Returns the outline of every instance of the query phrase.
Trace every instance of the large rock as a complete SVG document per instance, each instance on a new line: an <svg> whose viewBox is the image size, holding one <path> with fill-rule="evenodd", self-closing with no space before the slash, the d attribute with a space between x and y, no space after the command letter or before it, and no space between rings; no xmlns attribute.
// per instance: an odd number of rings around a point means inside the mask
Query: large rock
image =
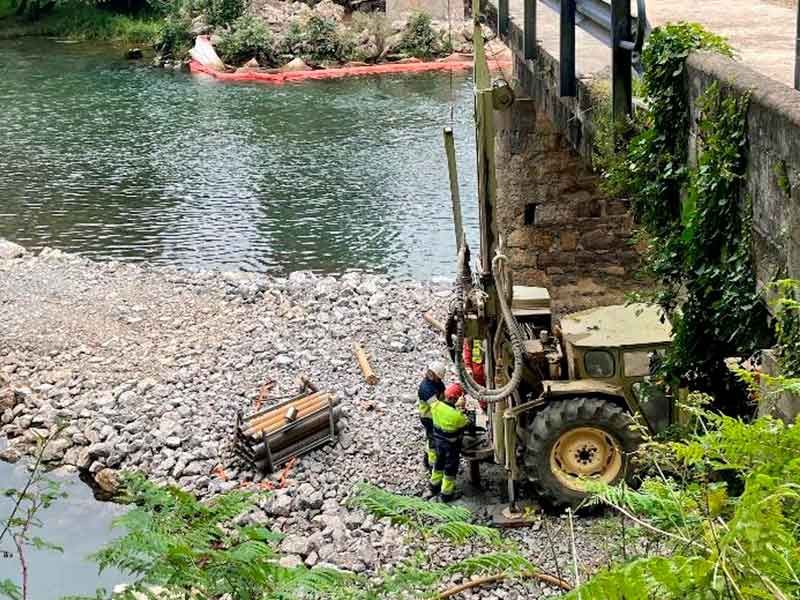
<svg viewBox="0 0 800 600"><path fill-rule="evenodd" d="M110 494L114 494L119 491L120 483L117 471L107 468L99 470L95 475L95 481L102 490Z"/></svg>
<svg viewBox="0 0 800 600"><path fill-rule="evenodd" d="M281 543L280 549L283 553L306 556L313 550L313 547L309 537L301 535L288 535Z"/></svg>
<svg viewBox="0 0 800 600"><path fill-rule="evenodd" d="M211 69L223 72L225 68L224 64L217 54L213 46L209 37L201 35L196 38L194 47L190 51L190 56L199 63Z"/></svg>
<svg viewBox="0 0 800 600"><path fill-rule="evenodd" d="M323 0L314 7L313 11L320 17L333 20L337 22L341 22L344 16L345 9L331 0Z"/></svg>
<svg viewBox="0 0 800 600"><path fill-rule="evenodd" d="M281 70L286 71L306 71L311 70L311 67L304 62L300 57L296 57L290 61L290 62L283 66Z"/></svg>
<svg viewBox="0 0 800 600"><path fill-rule="evenodd" d="M0 239L0 259L12 259L19 258L26 254L25 248L8 240Z"/></svg>

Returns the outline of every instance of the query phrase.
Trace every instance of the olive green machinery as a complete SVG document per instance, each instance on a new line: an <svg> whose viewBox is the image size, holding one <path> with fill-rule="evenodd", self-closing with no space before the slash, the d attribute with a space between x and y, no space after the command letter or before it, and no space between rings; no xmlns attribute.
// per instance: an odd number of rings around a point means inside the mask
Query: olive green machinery
<svg viewBox="0 0 800 600"><path fill-rule="evenodd" d="M464 236L457 185L453 186L453 204L458 250L456 291L446 326L445 337L461 381L469 395L486 405L486 435L465 444L465 456L476 468L480 460L492 460L506 469L511 511L516 510L516 496L520 482L527 479L550 504L577 506L586 496L587 481L615 483L632 475L631 454L639 444L644 430L656 433L671 422L673 414L672 400L654 385L650 377L671 340L671 329L656 307L641 304L600 307L569 315L553 326L547 289L513 286L509 264L493 217L496 201L493 112L509 108L515 98L507 81L492 81L486 60L479 15L474 11L475 74L475 111L480 229L480 250L472 273L470 250ZM464 340L484 340L486 387L477 383L461 357ZM450 132L444 131L452 183L457 180Z"/></svg>

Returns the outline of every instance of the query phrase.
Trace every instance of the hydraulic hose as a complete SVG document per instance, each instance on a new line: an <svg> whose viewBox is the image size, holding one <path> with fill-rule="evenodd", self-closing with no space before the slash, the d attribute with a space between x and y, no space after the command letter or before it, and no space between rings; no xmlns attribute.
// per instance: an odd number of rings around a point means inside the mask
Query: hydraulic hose
<svg viewBox="0 0 800 600"><path fill-rule="evenodd" d="M514 362L514 366L511 378L502 388L492 389L482 386L475 381L463 362L464 325L466 302L465 284L471 285L468 262L465 263L465 256L469 253L463 251L467 244L464 245L459 253L457 269L460 276L456 286L456 300L454 320L456 325L456 336L454 360L460 381L468 393L479 400L489 403L499 402L510 396L518 387L522 379L524 359L524 343L516 321L508 304L506 282L503 270L500 265L508 260L506 256L498 252L492 262L492 269L496 276L497 294L500 305L503 323L507 329L511 343ZM499 347L500 336L502 335L502 327L498 327L492 345L493 350Z"/></svg>

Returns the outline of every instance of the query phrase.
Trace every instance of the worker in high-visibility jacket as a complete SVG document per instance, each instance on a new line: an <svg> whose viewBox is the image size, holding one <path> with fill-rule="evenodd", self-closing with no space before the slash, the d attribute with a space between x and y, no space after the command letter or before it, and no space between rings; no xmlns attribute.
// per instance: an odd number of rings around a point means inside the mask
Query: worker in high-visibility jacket
<svg viewBox="0 0 800 600"><path fill-rule="evenodd" d="M462 441L464 431L471 422L462 411L464 404L464 388L458 383L447 386L444 400L435 402L431 406L431 411L436 449L436 461L431 474L430 483L431 493L440 495L442 501L449 502L456 498L456 480L459 469Z"/></svg>
<svg viewBox="0 0 800 600"><path fill-rule="evenodd" d="M420 421L425 431L426 441L423 462L426 468L430 470L436 461L436 454L433 436L433 424L431 414L431 403L444 398L445 386L442 380L446 372L446 365L440 361L434 361L428 367L424 377L418 388L418 409Z"/></svg>
<svg viewBox="0 0 800 600"><path fill-rule="evenodd" d="M474 380L479 386L486 386L486 377L484 365L484 361L483 342L478 339L465 338L462 352L464 365L471 373ZM482 410L486 412L487 406L485 401L479 400L479 404Z"/></svg>

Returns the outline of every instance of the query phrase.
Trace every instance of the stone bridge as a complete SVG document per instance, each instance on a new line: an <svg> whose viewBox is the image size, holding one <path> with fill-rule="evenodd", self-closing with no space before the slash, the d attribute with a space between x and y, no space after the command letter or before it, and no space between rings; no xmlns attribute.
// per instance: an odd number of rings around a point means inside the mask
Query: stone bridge
<svg viewBox="0 0 800 600"><path fill-rule="evenodd" d="M579 29L576 33L576 68L579 92L575 98L559 98L558 83L559 16L540 1L537 7L537 57L526 61L523 52L523 0L511 0L508 42L514 56L513 73L505 73L506 78L516 80L518 100L512 110L497 114L498 146L498 226L508 245L517 283L549 286L559 311L620 301L626 292L636 288L638 253L631 240L633 225L626 201L607 197L600 188L600 176L592 170L594 128L592 82L609 81L611 50ZM745 192L754 204L753 236L760 284L786 274L800 279L800 93L792 89L795 41L795 10L791 0L648 0L648 16L653 26L676 21L695 21L728 38L737 53L737 61L699 53L689 57L687 72L690 107L696 113L696 101L706 87L715 80L752 92L748 120L750 149ZM485 9L491 23L496 24L497 8L491 2ZM694 137L688 146L691 160Z"/></svg>

